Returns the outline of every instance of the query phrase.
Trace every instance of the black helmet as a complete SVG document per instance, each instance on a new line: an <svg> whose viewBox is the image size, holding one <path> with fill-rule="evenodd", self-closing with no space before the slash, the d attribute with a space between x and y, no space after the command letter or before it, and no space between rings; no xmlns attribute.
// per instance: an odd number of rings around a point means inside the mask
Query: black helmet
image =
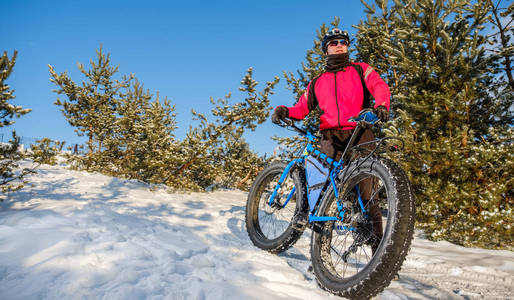
<svg viewBox="0 0 514 300"><path fill-rule="evenodd" d="M350 40L347 32L339 29L340 28L333 28L333 29L327 32L324 37L322 43L322 50L325 54L327 52L328 44L329 41L336 39L343 39L347 40L349 45Z"/></svg>

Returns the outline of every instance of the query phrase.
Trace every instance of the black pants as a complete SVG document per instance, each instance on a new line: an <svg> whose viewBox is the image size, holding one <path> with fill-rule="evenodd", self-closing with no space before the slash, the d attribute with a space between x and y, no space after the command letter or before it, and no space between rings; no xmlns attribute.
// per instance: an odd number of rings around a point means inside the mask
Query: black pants
<svg viewBox="0 0 514 300"><path fill-rule="evenodd" d="M336 160L340 159L347 144L354 130L348 130L328 129L321 132L322 136L321 143L321 151L328 155L330 157ZM366 178L359 185L360 192L365 206L369 206L368 208L373 224L373 231L376 238L375 245L372 245L373 250L375 251L383 235L382 217L380 209L377 201L372 201L370 205L367 205L370 200L373 186L375 184L371 178ZM370 129L362 129L358 136L354 144L355 145L375 140L373 133ZM362 146L370 151L373 150L375 146L373 144Z"/></svg>

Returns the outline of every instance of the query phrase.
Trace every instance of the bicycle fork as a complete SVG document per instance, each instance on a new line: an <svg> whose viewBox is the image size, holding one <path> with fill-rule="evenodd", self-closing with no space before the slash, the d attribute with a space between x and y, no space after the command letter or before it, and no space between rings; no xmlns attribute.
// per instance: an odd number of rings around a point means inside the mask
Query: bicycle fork
<svg viewBox="0 0 514 300"><path fill-rule="evenodd" d="M293 186L292 190L289 193L287 197L285 202L282 204L279 202L275 202L275 199L283 183L289 174L289 173L293 166L297 163L301 163L304 161L301 159L297 159L288 163L275 187L273 192L268 200L268 205L271 207L277 207L282 208L286 206L293 196L296 191L296 186Z"/></svg>

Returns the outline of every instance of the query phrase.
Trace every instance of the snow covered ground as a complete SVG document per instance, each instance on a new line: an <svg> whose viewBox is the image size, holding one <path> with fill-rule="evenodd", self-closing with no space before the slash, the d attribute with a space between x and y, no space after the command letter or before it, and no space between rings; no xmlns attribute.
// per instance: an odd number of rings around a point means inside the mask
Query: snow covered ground
<svg viewBox="0 0 514 300"><path fill-rule="evenodd" d="M38 174L29 178L35 185L12 194L0 206L0 299L323 299L336 297L318 288L313 274L308 272L310 235L307 231L295 247L278 256L272 255L255 248L247 237L244 222L245 193L240 191L184 194L168 193L164 187L152 187L132 181L116 179L101 175L67 170L59 166L42 166ZM395 281L376 299L514 299L514 253L510 251L497 251L464 248L445 242L430 242L417 234L410 253L402 268L399 281Z"/></svg>

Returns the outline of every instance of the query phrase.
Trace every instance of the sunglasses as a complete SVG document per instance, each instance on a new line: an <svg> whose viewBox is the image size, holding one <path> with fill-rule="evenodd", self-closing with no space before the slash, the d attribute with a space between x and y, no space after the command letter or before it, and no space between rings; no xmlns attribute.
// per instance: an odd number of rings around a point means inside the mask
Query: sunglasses
<svg viewBox="0 0 514 300"><path fill-rule="evenodd" d="M339 44L344 45L342 46L346 45L346 46L348 45L348 41L344 39L340 40L333 40L328 43L328 46L337 46Z"/></svg>

